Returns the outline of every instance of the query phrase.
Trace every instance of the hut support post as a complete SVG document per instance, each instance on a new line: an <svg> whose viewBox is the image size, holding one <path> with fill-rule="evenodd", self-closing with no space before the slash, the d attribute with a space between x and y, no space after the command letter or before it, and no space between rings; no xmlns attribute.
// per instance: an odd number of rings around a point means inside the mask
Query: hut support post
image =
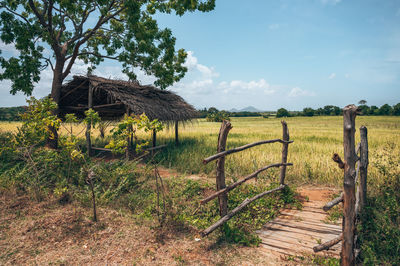
<svg viewBox="0 0 400 266"><path fill-rule="evenodd" d="M368 157L368 144L367 133L367 129L365 126L361 126L363 127L360 127L360 137L361 141L360 150L360 177L358 190L360 202L359 203L359 211L361 211L365 205L366 204L367 184L367 170L369 162Z"/></svg>
<svg viewBox="0 0 400 266"><path fill-rule="evenodd" d="M343 133L344 155L344 184L343 213L344 215L343 220L343 240L341 254L341 265L355 265L354 243L355 225L356 214L355 205L355 180L356 174L355 165L357 160L357 156L355 150L355 122L357 107L354 105L348 105L343 110L343 121L344 129Z"/></svg>
<svg viewBox="0 0 400 266"><path fill-rule="evenodd" d="M281 163L284 164L281 166L280 173L280 184L283 185L285 181L286 171L286 166L288 154L288 149L289 143L287 142L283 142L282 145L282 159ZM288 124L284 121L281 121L282 125L283 133L282 140L285 141L289 141L289 131L287 125Z"/></svg>
<svg viewBox="0 0 400 266"><path fill-rule="evenodd" d="M179 144L178 129L178 121L175 121L175 145L178 146Z"/></svg>
<svg viewBox="0 0 400 266"><path fill-rule="evenodd" d="M225 156L221 156L217 161L216 176L216 185L217 191L221 190L226 188L225 177ZM225 151L227 138L229 132L232 127L231 122L224 120L221 125L221 126L218 138L218 142L217 153ZM220 215L222 217L227 216L227 207L228 197L227 193L224 193L218 196L219 201Z"/></svg>
<svg viewBox="0 0 400 266"><path fill-rule="evenodd" d="M87 150L88 156L91 156L93 152L92 153L91 137L91 133L90 135L91 129L91 122L89 122L88 124L87 122L86 134L86 138ZM89 109L93 107L93 88L91 84L89 82L88 99L88 107Z"/></svg>
<svg viewBox="0 0 400 266"><path fill-rule="evenodd" d="M153 130L152 137L152 146L155 147L156 147L157 143L157 141L156 130Z"/></svg>
<svg viewBox="0 0 400 266"><path fill-rule="evenodd" d="M128 128L129 134L127 138L127 146L125 152L125 157L128 161L130 158L130 152L132 144L132 128L130 127ZM130 115L130 111L128 107L126 107L126 115L128 116Z"/></svg>

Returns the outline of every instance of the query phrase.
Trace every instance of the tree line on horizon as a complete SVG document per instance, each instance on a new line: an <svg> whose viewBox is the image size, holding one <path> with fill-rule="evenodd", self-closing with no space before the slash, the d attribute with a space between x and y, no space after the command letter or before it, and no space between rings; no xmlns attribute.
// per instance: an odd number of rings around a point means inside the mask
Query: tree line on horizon
<svg viewBox="0 0 400 266"><path fill-rule="evenodd" d="M301 111L288 111L287 109L283 108L278 109L276 113L276 117L306 116L308 117L315 116L335 116L342 115L342 108L335 106L331 105L327 105L322 108L314 109L310 107L306 107ZM370 106L367 105L365 100L361 100L358 106L361 112L360 116L361 115L372 116L387 116L391 115L396 116L400 116L400 102L395 105L391 106L389 104L385 104L380 107L374 105Z"/></svg>
<svg viewBox="0 0 400 266"><path fill-rule="evenodd" d="M309 117L314 116L335 116L342 115L342 108L332 105L327 105L321 108L314 109L310 107L306 107L301 111L290 111L284 108L280 108L275 112L251 112L247 111L231 112L223 110L219 110L214 107L206 108L198 110L199 114L199 118L206 118L210 121L218 122L231 117L255 117L262 116L266 118L269 117L286 117L305 116ZM366 105L366 101L360 101L358 106L361 111L361 115L365 115L369 116L374 115L383 116L387 115L400 116L400 102L392 106L385 104L380 107L374 105L370 106ZM20 115L26 111L26 106L20 106L16 107L0 107L0 121L21 121Z"/></svg>

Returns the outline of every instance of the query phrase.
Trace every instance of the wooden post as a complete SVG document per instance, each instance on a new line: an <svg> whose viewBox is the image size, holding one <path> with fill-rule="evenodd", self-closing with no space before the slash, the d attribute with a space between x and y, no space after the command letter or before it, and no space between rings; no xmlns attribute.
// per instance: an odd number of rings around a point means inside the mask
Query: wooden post
<svg viewBox="0 0 400 266"><path fill-rule="evenodd" d="M285 182L286 170L286 166L288 153L288 149L289 143L282 143L282 159L281 163L285 165L283 165L281 166L280 173L280 184L282 184L282 186ZM281 121L283 132L282 140L285 141L289 141L289 131L287 125L288 124L284 121Z"/></svg>
<svg viewBox="0 0 400 266"><path fill-rule="evenodd" d="M359 164L360 168L360 177L358 190L360 202L359 203L359 210L361 211L365 205L366 204L367 186L367 170L369 162L368 155L368 148L367 129L365 126L361 126L360 129L360 136L361 140L360 151L360 160Z"/></svg>
<svg viewBox="0 0 400 266"><path fill-rule="evenodd" d="M224 157L220 157L217 161L216 176L216 185L217 191L218 191L225 188L226 187L225 178L225 156L222 156ZM231 123L228 121L224 120L221 125L221 126L218 138L218 144L217 151L218 153L226 150L226 143L228 134L232 127ZM218 196L219 200L220 212L220 216L223 217L228 214L227 213L227 207L228 197L227 193L225 193Z"/></svg>
<svg viewBox="0 0 400 266"><path fill-rule="evenodd" d="M356 175L355 164L357 160L357 156L355 152L355 122L357 107L354 105L348 105L343 110L343 123L344 129L343 134L344 156L344 182L343 215L343 240L341 254L341 265L355 265L354 246L355 220L356 216L355 205L355 179Z"/></svg>
<svg viewBox="0 0 400 266"><path fill-rule="evenodd" d="M86 136L87 152L90 157L92 155L91 138L91 133L90 135L91 127L91 123L90 121L87 125L86 134ZM93 107L93 88L91 84L92 83L89 83L88 96L88 107L89 109Z"/></svg>
<svg viewBox="0 0 400 266"><path fill-rule="evenodd" d="M179 144L178 129L178 121L175 121L175 145L178 146Z"/></svg>
<svg viewBox="0 0 400 266"><path fill-rule="evenodd" d="M152 137L152 146L155 147L156 147L157 143L156 145L156 132L157 131L153 130Z"/></svg>

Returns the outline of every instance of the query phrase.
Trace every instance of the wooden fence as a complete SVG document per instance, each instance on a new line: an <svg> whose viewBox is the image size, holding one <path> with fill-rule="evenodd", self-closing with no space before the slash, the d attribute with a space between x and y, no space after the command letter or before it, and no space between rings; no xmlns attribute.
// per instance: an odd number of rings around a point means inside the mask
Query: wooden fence
<svg viewBox="0 0 400 266"><path fill-rule="evenodd" d="M264 140L228 150L226 150L226 143L229 131L233 128L229 121L223 121L220 130L218 138L217 154L211 156L203 160L203 163L206 164L217 159L216 170L216 187L217 191L213 194L202 200L201 203L204 204L217 197L219 202L219 208L221 219L206 229L201 234L202 236L206 236L233 217L236 214L249 204L254 201L264 196L283 189L285 186L286 167L294 164L287 162L288 148L289 144L293 142L289 140L289 133L286 121L282 121L283 134L282 139ZM242 151L255 146L271 143L277 143L275 142L282 143L282 159L280 163L271 164L260 169L238 181L226 187L225 172L225 157L230 154ZM256 177L262 172L273 167L281 167L280 176L280 185L276 188L263 192L251 198L247 198L238 206L228 213L228 192L247 181Z"/></svg>
<svg viewBox="0 0 400 266"><path fill-rule="evenodd" d="M318 245L313 248L314 252L318 252L323 250L327 250L334 245L342 242L341 257L341 265L355 265L355 261L360 251L357 247L357 243L356 224L360 222L358 216L362 209L366 205L367 183L368 151L367 129L364 125L360 129L360 143L355 148L355 120L358 108L354 105L348 105L343 110L343 130L344 162L336 152L332 158L344 172L344 190L339 197L326 204L323 208L325 212L341 202L343 203L343 211L342 234L338 237L325 243ZM357 194L356 189L357 180L358 183Z"/></svg>

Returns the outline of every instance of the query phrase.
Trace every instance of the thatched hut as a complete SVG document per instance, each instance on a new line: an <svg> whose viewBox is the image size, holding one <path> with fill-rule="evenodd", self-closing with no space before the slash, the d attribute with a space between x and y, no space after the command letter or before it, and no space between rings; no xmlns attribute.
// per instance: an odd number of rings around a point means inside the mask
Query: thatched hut
<svg viewBox="0 0 400 266"><path fill-rule="evenodd" d="M172 92L158 89L150 85L141 85L135 81L127 81L107 79L91 75L89 76L74 76L72 80L62 86L59 104L59 110L61 118L68 113L74 113L79 117L83 117L86 109L91 108L98 112L101 118L107 120L113 120L120 119L125 114L135 114L139 115L145 113L151 120L155 119L167 123L175 124L176 141L178 141L178 121L187 121L194 118L198 115L197 111L191 105L187 103L179 96Z"/></svg>

